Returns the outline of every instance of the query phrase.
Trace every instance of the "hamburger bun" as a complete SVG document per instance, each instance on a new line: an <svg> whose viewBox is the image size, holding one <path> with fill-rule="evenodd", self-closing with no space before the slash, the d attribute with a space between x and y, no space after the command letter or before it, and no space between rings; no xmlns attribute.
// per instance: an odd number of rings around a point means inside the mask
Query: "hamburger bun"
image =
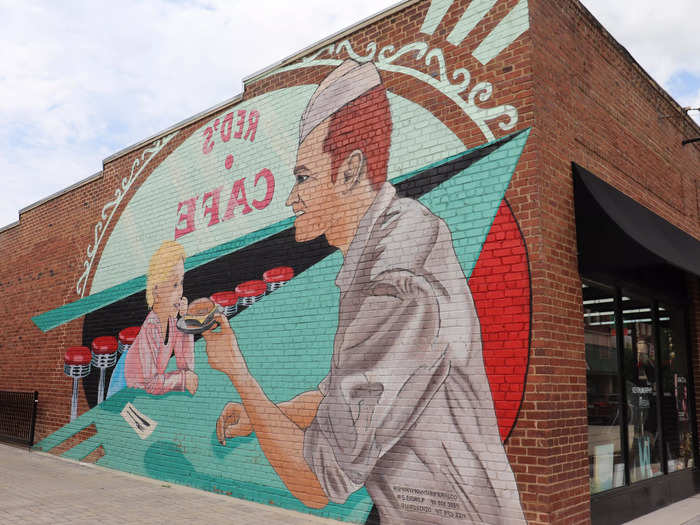
<svg viewBox="0 0 700 525"><path fill-rule="evenodd" d="M210 322L216 311L216 304L208 298L200 298L189 304L188 311L183 317L188 326L197 323L200 325L204 325Z"/></svg>

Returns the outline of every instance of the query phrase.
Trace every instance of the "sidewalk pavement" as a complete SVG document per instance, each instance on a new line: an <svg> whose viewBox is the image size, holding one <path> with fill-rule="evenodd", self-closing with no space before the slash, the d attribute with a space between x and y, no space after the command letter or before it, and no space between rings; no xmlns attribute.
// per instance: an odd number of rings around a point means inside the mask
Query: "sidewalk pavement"
<svg viewBox="0 0 700 525"><path fill-rule="evenodd" d="M201 523L211 524L300 525L339 525L341 522L247 501L125 473L91 464L76 462L45 453L0 443L0 525L75 524L95 525L158 524L167 523L171 525ZM631 521L626 525L700 525L700 494L691 497Z"/></svg>
<svg viewBox="0 0 700 525"><path fill-rule="evenodd" d="M624 525L700 525L700 493L695 495L633 520L629 521Z"/></svg>
<svg viewBox="0 0 700 525"><path fill-rule="evenodd" d="M0 525L67 524L113 525L136 524L196 524L315 525L337 525L341 522L247 501L125 473L96 465L76 462L45 453L0 443Z"/></svg>

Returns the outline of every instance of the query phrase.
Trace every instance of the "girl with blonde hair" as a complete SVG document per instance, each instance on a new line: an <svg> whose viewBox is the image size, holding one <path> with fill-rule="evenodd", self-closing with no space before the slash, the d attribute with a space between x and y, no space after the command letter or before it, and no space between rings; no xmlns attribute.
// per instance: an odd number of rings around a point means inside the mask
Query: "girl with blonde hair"
<svg viewBox="0 0 700 525"><path fill-rule="evenodd" d="M174 241L165 241L150 259L147 277L146 300L150 310L133 344L125 356L124 373L127 387L142 389L151 394L158 395L173 391L189 391L191 395L196 392L198 385L198 377L194 370L194 346L193 335L183 333L176 328L177 316L187 313L188 303L187 298L183 297L183 285L185 252L181 245ZM177 370L166 372L171 355L175 355Z"/></svg>

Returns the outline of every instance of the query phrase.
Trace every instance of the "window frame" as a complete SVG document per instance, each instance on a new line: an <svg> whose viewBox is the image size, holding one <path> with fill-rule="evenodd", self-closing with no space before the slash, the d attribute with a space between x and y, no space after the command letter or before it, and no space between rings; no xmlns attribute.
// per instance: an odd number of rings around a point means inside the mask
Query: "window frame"
<svg viewBox="0 0 700 525"><path fill-rule="evenodd" d="M680 472L695 470L698 466L698 431L696 419L695 392L692 357L692 345L689 310L688 305L673 301L647 290L643 290L636 286L628 286L627 283L612 284L588 278L581 278L581 284L609 291L614 298L615 333L617 360L617 384L620 393L621 415L618 425L620 432L622 458L624 463L624 485L592 494L593 497L627 489L636 485L666 478ZM623 290L638 300L646 302L651 306L652 336L655 347L655 367L657 420L659 427L659 437L661 441L661 469L662 475L642 480L631 482L629 448L629 422L630 418L625 381L624 344ZM683 318L685 345L685 356L688 373L688 397L690 425L693 447L693 466L669 474L668 467L668 453L664 429L662 363L659 322L660 324L659 302L675 307Z"/></svg>

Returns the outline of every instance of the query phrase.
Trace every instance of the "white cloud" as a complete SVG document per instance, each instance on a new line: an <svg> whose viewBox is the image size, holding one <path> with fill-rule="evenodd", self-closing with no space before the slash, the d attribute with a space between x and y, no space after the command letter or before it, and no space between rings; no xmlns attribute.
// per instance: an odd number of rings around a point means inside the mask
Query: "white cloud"
<svg viewBox="0 0 700 525"><path fill-rule="evenodd" d="M624 46L643 68L683 106L692 105L693 92L674 93L673 77L680 74L692 76L697 84L696 90L700 90L700 22L697 16L699 7L698 0L667 0L663 2L656 0L582 0L582 2L610 33L619 42Z"/></svg>
<svg viewBox="0 0 700 525"><path fill-rule="evenodd" d="M0 0L0 47L3 59L0 69L0 180L4 187L0 208L0 226L16 220L18 210L100 170L102 159L177 122L229 98L242 91L241 79L339 30L394 4L395 0L358 0L342 3L317 0L287 1L178 0L62 2ZM585 4L662 85L667 85L678 70L700 75L697 24L690 19L698 0L668 0L661 4L647 0L584 0ZM690 93L700 93L700 85Z"/></svg>
<svg viewBox="0 0 700 525"><path fill-rule="evenodd" d="M107 2L22 2L0 0L0 47L4 52L0 76L0 175L4 188L0 213L0 226L16 220L18 210L100 170L103 158L239 93L243 89L241 79L395 2L362 0L346 5L310 0L299 2L266 1L252 2L168 0Z"/></svg>

